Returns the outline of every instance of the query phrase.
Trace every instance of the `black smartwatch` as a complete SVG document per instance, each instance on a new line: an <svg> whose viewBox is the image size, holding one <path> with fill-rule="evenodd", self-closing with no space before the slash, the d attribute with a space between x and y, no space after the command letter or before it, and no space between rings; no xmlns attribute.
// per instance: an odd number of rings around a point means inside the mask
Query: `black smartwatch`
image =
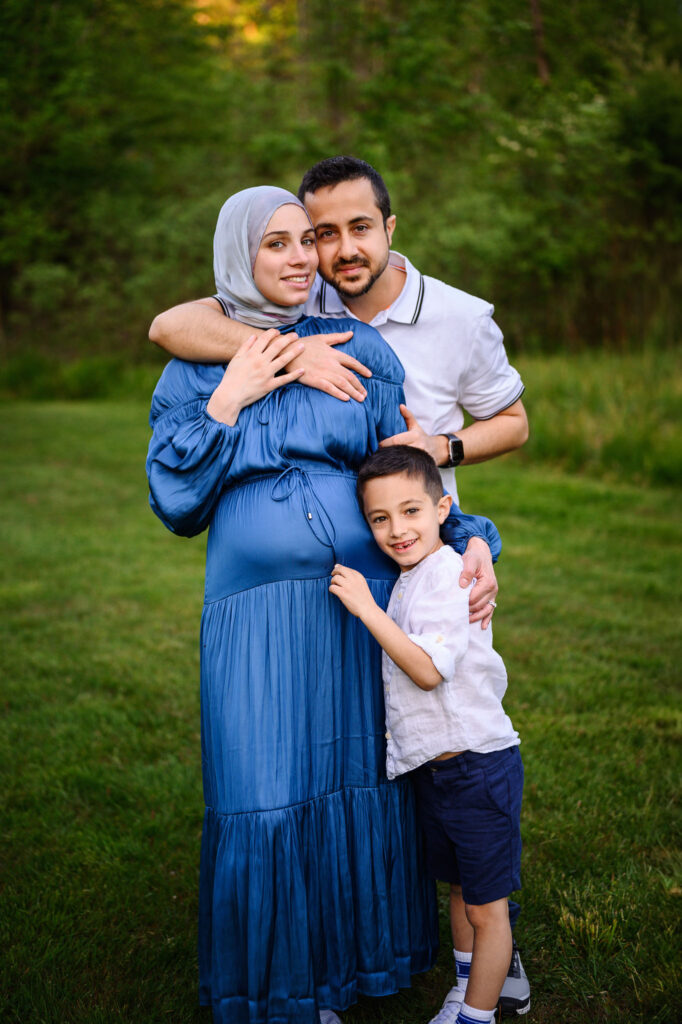
<svg viewBox="0 0 682 1024"><path fill-rule="evenodd" d="M445 467L456 467L462 462L464 455L463 442L457 435L451 434L444 434L448 442L448 460Z"/></svg>

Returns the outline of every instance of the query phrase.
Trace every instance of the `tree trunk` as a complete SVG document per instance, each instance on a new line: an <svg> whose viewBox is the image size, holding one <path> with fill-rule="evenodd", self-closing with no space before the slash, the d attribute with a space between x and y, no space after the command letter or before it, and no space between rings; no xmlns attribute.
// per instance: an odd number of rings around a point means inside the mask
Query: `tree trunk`
<svg viewBox="0 0 682 1024"><path fill-rule="evenodd" d="M533 28L535 47L536 60L538 75L543 85L549 82L550 76L549 65L545 46L544 31L540 5L540 0L530 0L530 4Z"/></svg>

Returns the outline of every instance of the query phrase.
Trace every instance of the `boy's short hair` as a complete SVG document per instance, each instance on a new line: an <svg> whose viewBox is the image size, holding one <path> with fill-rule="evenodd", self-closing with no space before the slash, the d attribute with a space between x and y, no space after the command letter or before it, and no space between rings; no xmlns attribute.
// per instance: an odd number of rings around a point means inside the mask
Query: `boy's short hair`
<svg viewBox="0 0 682 1024"><path fill-rule="evenodd" d="M363 497L365 484L371 479L403 473L409 477L421 479L426 492L436 505L443 495L444 490L440 474L436 464L432 457L421 449L405 445L394 445L384 448L379 448L363 462L358 471L357 488L357 496L360 507L364 515L364 504Z"/></svg>
<svg viewBox="0 0 682 1024"><path fill-rule="evenodd" d="M298 191L298 197L303 203L306 193L314 193L322 187L333 187L344 182L366 178L371 184L377 206L381 212L384 225L391 214L391 205L389 193L382 177L377 170L365 161L354 157L339 155L319 161L305 173Z"/></svg>

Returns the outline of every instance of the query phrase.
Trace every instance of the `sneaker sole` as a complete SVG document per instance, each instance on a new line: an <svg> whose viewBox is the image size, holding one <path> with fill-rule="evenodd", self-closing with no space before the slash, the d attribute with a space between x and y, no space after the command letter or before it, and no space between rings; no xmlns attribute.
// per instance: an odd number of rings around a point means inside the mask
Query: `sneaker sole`
<svg viewBox="0 0 682 1024"><path fill-rule="evenodd" d="M520 1007L517 1002L508 1002L505 1000L500 1000L501 1014L503 1018L510 1017L517 1015L525 1015L530 1011L531 1003L529 998L527 1003Z"/></svg>

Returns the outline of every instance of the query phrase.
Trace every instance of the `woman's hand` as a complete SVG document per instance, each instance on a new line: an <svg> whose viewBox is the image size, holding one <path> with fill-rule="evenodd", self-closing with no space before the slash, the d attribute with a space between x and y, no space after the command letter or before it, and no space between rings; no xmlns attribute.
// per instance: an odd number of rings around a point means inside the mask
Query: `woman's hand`
<svg viewBox="0 0 682 1024"><path fill-rule="evenodd" d="M222 380L211 396L206 410L214 419L232 426L236 423L240 411L275 389L300 378L304 372L302 367L276 377L277 372L303 351L305 344L293 333L281 335L276 329L270 329L259 335L252 335L242 344L228 365Z"/></svg>
<svg viewBox="0 0 682 1024"><path fill-rule="evenodd" d="M329 591L338 598L351 613L359 618L364 622L369 614L376 610L377 606L364 576L357 571L337 563L332 571Z"/></svg>

